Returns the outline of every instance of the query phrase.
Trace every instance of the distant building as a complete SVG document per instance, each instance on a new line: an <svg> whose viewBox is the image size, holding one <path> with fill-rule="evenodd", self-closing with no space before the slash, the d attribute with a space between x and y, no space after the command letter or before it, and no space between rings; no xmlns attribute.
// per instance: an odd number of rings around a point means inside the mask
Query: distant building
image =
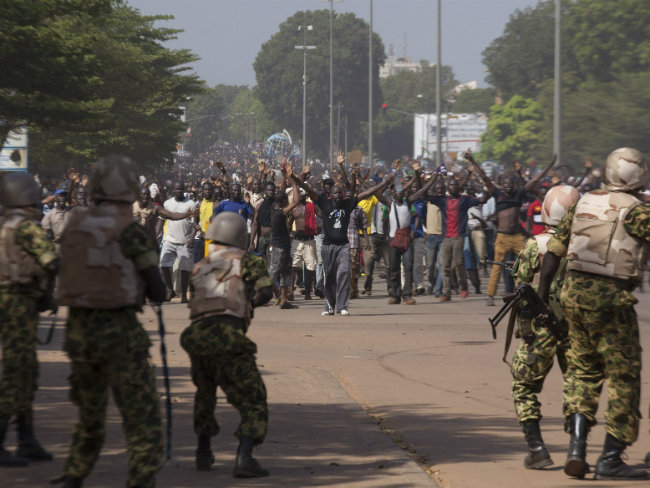
<svg viewBox="0 0 650 488"><path fill-rule="evenodd" d="M477 81L469 81L471 82L462 83L455 86L453 90L453 96L458 96L462 91L469 90L473 90L478 88L478 84Z"/></svg>
<svg viewBox="0 0 650 488"><path fill-rule="evenodd" d="M434 66L436 64L432 64L425 60L417 62L414 61L409 57L405 53L403 57L395 57L393 46L390 44L387 59L384 65L380 67L379 74L380 79L382 79L405 71L414 72L418 72L422 70L422 67Z"/></svg>

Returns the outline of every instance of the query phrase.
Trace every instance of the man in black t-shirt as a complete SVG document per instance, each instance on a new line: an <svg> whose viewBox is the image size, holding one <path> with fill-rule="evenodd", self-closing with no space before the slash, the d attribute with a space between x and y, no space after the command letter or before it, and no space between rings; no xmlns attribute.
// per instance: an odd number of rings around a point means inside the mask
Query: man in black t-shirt
<svg viewBox="0 0 650 488"><path fill-rule="evenodd" d="M325 309L321 315L334 315L335 309L345 316L349 315L348 306L350 298L350 249L347 234L351 211L356 208L358 201L366 198L376 192L382 191L392 180L392 175L383 182L366 190L355 197L344 199L344 189L339 185L334 186L330 195L317 193L307 184L294 177L297 184L306 191L308 195L322 211L324 237L322 251L322 255L325 280Z"/></svg>

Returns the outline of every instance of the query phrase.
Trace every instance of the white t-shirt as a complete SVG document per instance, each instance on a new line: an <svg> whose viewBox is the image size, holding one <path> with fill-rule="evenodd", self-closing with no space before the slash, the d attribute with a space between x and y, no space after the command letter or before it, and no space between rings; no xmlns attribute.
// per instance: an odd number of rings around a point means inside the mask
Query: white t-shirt
<svg viewBox="0 0 650 488"><path fill-rule="evenodd" d="M165 240L174 244L184 244L194 233L194 228L192 224L193 218L187 218L179 221L166 220L166 231L164 237ZM164 207L167 211L179 213L184 213L195 208L196 204L193 200L187 198L181 202L180 202L173 197L164 202Z"/></svg>
<svg viewBox="0 0 650 488"><path fill-rule="evenodd" d="M401 205L397 205L393 202L390 207L389 220L389 237L394 237L395 233L398 228L397 224L397 218L399 219L399 228L403 228L410 227L411 217L410 206L405 200ZM395 211L397 211L397 217L396 217Z"/></svg>

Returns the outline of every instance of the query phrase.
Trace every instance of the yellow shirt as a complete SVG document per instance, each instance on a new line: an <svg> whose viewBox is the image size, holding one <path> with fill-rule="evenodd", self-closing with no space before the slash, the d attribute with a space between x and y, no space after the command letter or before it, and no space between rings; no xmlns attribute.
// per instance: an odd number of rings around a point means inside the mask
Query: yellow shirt
<svg viewBox="0 0 650 488"><path fill-rule="evenodd" d="M212 216L213 210L214 201L210 201L205 199L203 199L200 206L200 212L199 217L201 230L205 233L210 222L210 217Z"/></svg>
<svg viewBox="0 0 650 488"><path fill-rule="evenodd" d="M361 207L364 212L369 225L367 229L367 234L369 235L371 234L372 216L374 207L378 204L378 200L375 195L371 195L371 196L365 199L358 202L358 206Z"/></svg>

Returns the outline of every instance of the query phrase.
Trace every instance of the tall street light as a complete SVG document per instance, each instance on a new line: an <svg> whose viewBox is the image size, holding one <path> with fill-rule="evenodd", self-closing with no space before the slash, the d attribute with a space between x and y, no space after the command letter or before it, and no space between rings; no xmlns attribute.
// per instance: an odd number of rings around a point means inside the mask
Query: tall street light
<svg viewBox="0 0 650 488"><path fill-rule="evenodd" d="M441 79L440 75L441 71L441 0L437 0L437 51L436 74L436 119L437 123L436 136L436 162L438 168L442 162L441 139Z"/></svg>
<svg viewBox="0 0 650 488"><path fill-rule="evenodd" d="M330 135L329 142L329 150L330 172L333 168L333 162L334 156L333 151L334 141L333 114L333 3L344 1L342 0L320 0L330 3L330 22L329 45L329 52L330 56L329 63L329 123L330 127L329 128Z"/></svg>
<svg viewBox="0 0 650 488"><path fill-rule="evenodd" d="M369 122L368 126L369 130L368 135L369 165L371 169L373 166L373 0L370 0L370 14L369 21L370 19L369 32L369 63L368 67L369 79L369 101L368 116Z"/></svg>
<svg viewBox="0 0 650 488"><path fill-rule="evenodd" d="M555 0L555 42L554 65L554 107L553 130L553 151L557 156L557 165L561 164L561 75L561 0Z"/></svg>
<svg viewBox="0 0 650 488"><path fill-rule="evenodd" d="M313 25L303 25L298 28L299 30L303 30L304 38L303 45L298 46L294 46L294 48L303 50L303 121L302 154L302 159L303 165L306 164L307 159L306 158L306 77L307 55L307 51L317 48L316 46L310 45L306 45L306 32L313 29Z"/></svg>

